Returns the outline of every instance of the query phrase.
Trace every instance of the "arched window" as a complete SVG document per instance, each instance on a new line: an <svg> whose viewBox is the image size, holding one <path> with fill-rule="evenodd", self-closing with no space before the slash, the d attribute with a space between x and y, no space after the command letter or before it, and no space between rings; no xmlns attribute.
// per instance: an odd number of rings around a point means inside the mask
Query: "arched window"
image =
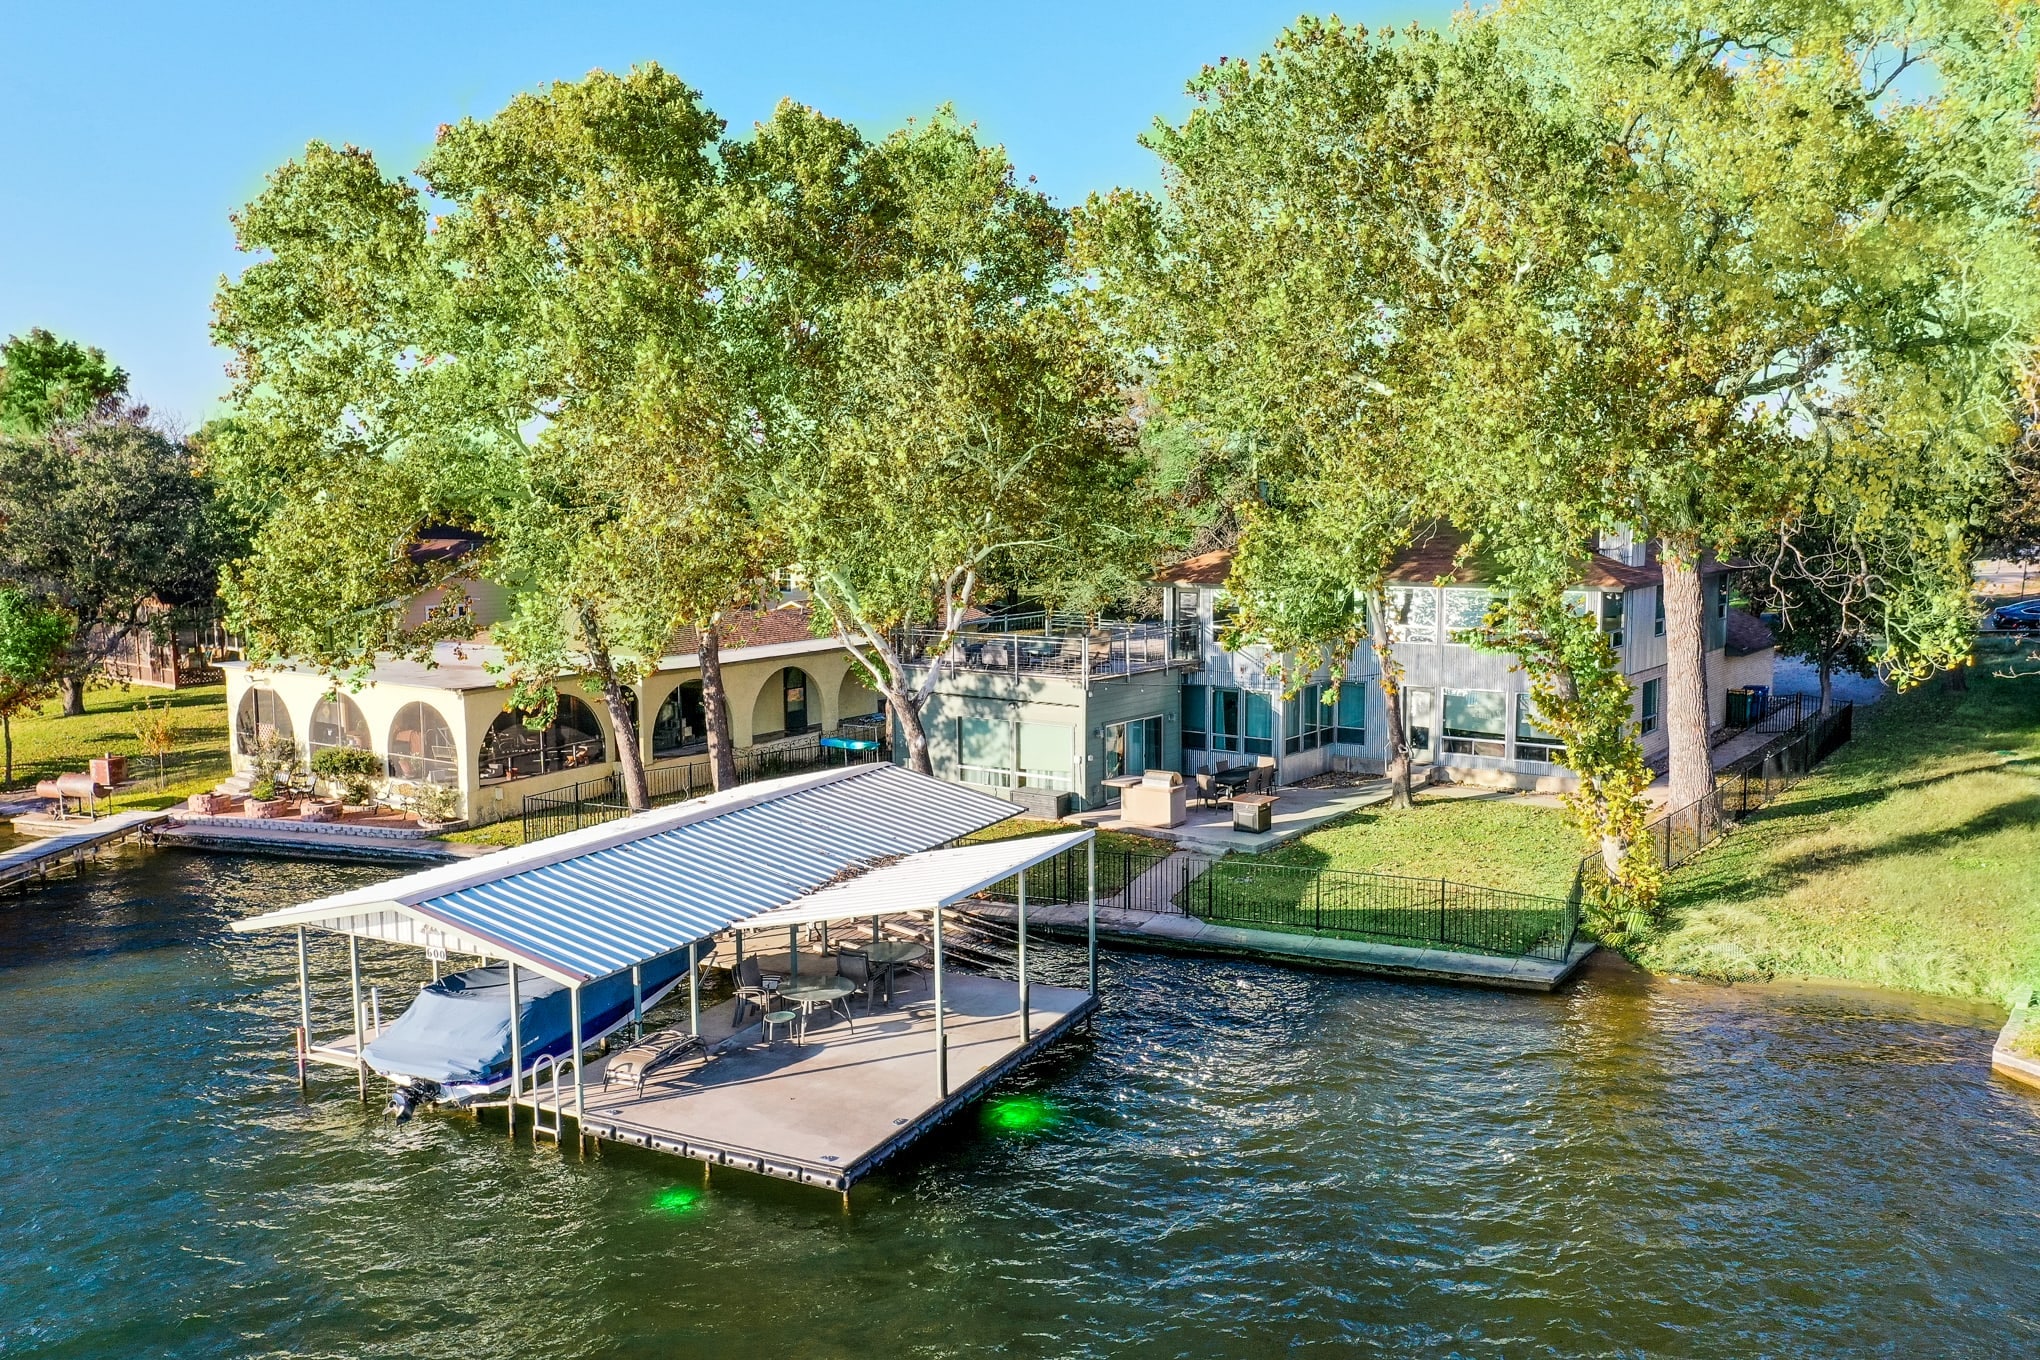
<svg viewBox="0 0 2040 1360"><path fill-rule="evenodd" d="M287 738L294 738L294 731L287 711L276 693L266 688L252 687L244 695L237 710L236 725L237 750L246 755L254 755L257 744L266 737L275 733Z"/></svg>
<svg viewBox="0 0 2040 1360"><path fill-rule="evenodd" d="M422 702L413 702L400 709L391 725L387 759L390 776L395 779L426 782L451 787L459 783L458 757L452 729L435 708Z"/></svg>
<svg viewBox="0 0 2040 1360"><path fill-rule="evenodd" d="M358 707L349 697L335 692L324 697L314 709L311 719L308 737L308 750L313 753L326 748L341 747L365 750L372 750L372 741L367 723Z"/></svg>
<svg viewBox="0 0 2040 1360"><path fill-rule="evenodd" d="M603 764L606 760L606 743L593 710L582 699L560 694L553 723L538 732L524 726L524 714L509 710L496 719L483 741L480 757L480 777L484 782L516 779Z"/></svg>
<svg viewBox="0 0 2040 1360"><path fill-rule="evenodd" d="M655 717L652 733L652 749L655 757L667 757L693 753L706 748L705 710L702 684L698 681L686 681L667 697Z"/></svg>

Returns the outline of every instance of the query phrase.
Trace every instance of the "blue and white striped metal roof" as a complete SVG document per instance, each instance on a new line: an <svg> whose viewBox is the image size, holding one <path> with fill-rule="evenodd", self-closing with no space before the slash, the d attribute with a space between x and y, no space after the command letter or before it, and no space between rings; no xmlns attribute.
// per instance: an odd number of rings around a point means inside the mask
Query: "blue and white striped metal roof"
<svg viewBox="0 0 2040 1360"><path fill-rule="evenodd" d="M990 841L917 853L873 869L857 877L823 887L788 904L737 923L746 929L767 929L909 911L940 910L960 902L1095 838L1095 831L1087 830Z"/></svg>
<svg viewBox="0 0 2040 1360"><path fill-rule="evenodd" d="M875 763L755 784L355 890L235 923L236 931L308 926L409 943L443 942L454 951L509 957L568 984L612 974L680 948L811 892L857 866L930 849L1013 816L1019 808L986 792Z"/></svg>

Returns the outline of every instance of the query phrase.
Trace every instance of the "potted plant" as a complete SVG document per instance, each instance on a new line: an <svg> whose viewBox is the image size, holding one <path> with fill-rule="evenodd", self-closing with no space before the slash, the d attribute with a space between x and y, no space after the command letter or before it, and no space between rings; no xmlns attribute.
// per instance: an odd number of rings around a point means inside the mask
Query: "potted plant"
<svg viewBox="0 0 2040 1360"><path fill-rule="evenodd" d="M259 778L250 787L246 809L248 816L256 818L271 818L281 815L288 807L287 799L282 798L276 781L270 777Z"/></svg>
<svg viewBox="0 0 2040 1360"><path fill-rule="evenodd" d="M422 828L429 830L441 830L458 822L461 815L461 795L456 789L433 783L420 783L411 802Z"/></svg>
<svg viewBox="0 0 2040 1360"><path fill-rule="evenodd" d="M348 806L367 808L372 804L375 792L375 779L382 773L382 760L371 751L350 747L328 747L313 754L311 765L313 773L325 781L329 789L337 792Z"/></svg>

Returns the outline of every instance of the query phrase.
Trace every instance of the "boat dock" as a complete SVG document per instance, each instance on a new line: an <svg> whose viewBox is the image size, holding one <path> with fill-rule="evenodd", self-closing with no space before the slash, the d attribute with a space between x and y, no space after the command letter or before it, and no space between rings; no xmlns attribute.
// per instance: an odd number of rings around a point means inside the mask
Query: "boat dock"
<svg viewBox="0 0 2040 1360"><path fill-rule="evenodd" d="M626 1084L603 1087L607 1056L589 1060L580 1133L842 1192L985 1092L1012 1070L1060 1040L1098 1009L1096 999L1085 990L1032 984L1029 1033L1022 1035L1018 984L1012 981L958 972L945 978L947 1093L941 1088L932 998L925 995L867 1017L856 1007L848 1024L839 1014L810 1030L805 1043L789 1038L765 1044L749 1029L716 1056L656 1075L640 1097ZM549 1127L575 1119L571 1086L545 1091L535 1102Z"/></svg>
<svg viewBox="0 0 2040 1360"><path fill-rule="evenodd" d="M129 811L96 818L16 818L16 829L40 837L34 843L0 851L0 888L18 885L45 877L48 873L68 863L76 865L106 849L139 835L172 815L166 810Z"/></svg>

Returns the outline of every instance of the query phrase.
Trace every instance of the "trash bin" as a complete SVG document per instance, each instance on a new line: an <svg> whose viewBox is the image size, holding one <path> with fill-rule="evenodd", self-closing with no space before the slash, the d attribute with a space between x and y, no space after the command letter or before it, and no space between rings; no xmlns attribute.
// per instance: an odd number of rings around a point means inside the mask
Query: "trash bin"
<svg viewBox="0 0 2040 1360"><path fill-rule="evenodd" d="M1749 688L1739 688L1727 691L1725 720L1728 726L1739 729L1749 727L1755 720L1752 713L1755 697Z"/></svg>
<svg viewBox="0 0 2040 1360"><path fill-rule="evenodd" d="M1272 805L1276 800L1274 796L1265 794L1236 794L1231 798L1232 829L1254 833L1265 833L1271 829Z"/></svg>
<svg viewBox="0 0 2040 1360"><path fill-rule="evenodd" d="M1761 721L1768 713L1769 686L1759 685L1747 686L1752 698L1751 722Z"/></svg>

